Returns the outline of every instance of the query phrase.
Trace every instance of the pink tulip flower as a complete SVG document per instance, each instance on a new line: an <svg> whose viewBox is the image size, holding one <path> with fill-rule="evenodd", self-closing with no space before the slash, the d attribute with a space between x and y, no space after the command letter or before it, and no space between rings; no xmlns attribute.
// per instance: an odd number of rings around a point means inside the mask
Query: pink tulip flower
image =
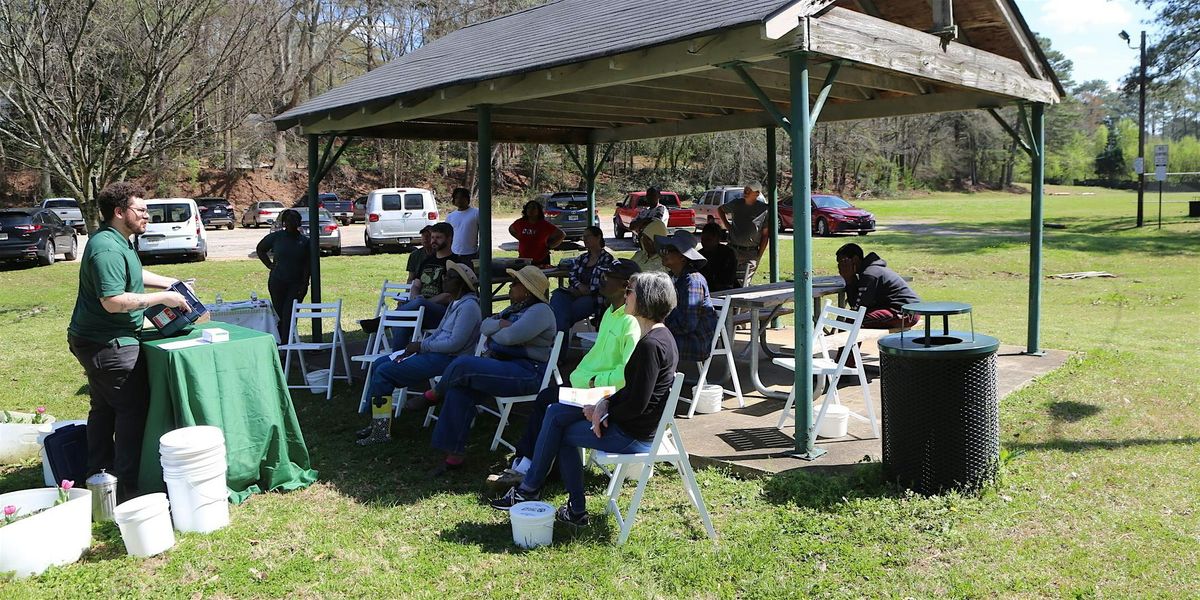
<svg viewBox="0 0 1200 600"><path fill-rule="evenodd" d="M63 479L59 487L64 491L68 491L73 488L74 482L71 480L67 480Z"/></svg>
<svg viewBox="0 0 1200 600"><path fill-rule="evenodd" d="M10 517L15 514L18 510L16 506L12 505L6 505L3 510L5 517Z"/></svg>

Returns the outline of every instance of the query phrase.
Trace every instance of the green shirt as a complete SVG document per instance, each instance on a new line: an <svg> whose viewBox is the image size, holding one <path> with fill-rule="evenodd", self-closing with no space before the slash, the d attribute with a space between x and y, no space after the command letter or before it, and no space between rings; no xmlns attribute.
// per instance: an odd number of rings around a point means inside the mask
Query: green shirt
<svg viewBox="0 0 1200 600"><path fill-rule="evenodd" d="M610 308L603 315L595 344L585 355L570 377L571 386L579 388L611 386L619 389L625 386L624 371L627 364L641 335L640 327L635 317L625 314L624 305ZM594 376L594 383L589 384Z"/></svg>
<svg viewBox="0 0 1200 600"><path fill-rule="evenodd" d="M120 345L136 344L143 322L143 310L139 309L126 313L110 313L101 305L101 299L116 296L127 292L144 293L142 265L132 243L115 229L106 224L90 236L80 263L78 295L68 330L72 335L99 343L108 343L116 339Z"/></svg>

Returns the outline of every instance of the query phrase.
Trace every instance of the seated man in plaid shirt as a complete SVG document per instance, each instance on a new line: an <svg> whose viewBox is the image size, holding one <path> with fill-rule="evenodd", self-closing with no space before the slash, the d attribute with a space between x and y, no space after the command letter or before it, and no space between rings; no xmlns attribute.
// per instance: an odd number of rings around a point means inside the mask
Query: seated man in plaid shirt
<svg viewBox="0 0 1200 600"><path fill-rule="evenodd" d="M693 233L677 230L672 236L657 236L656 239L663 265L668 269L674 281L677 298L676 306L664 322L675 339L681 363L685 361L701 362L709 357L716 328L717 312L712 304L706 279L699 271L706 265L706 259L696 249L697 240Z"/></svg>

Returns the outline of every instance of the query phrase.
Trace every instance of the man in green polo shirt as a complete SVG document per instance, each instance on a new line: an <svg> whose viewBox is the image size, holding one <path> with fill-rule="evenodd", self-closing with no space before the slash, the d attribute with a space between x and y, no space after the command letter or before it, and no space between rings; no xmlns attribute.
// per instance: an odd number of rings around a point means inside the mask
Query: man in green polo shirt
<svg viewBox="0 0 1200 600"><path fill-rule="evenodd" d="M638 264L628 259L620 259L603 275L600 292L607 300L608 308L603 312L595 343L569 377L570 385L575 388L613 387L619 389L625 386L625 368L641 335L640 327L635 317L624 312L626 286L630 278L641 270ZM558 387L552 380L550 385L539 394L527 423L525 433L515 446L517 457L512 467L488 478L489 485L504 487L518 484L528 468L547 407L558 400Z"/></svg>
<svg viewBox="0 0 1200 600"><path fill-rule="evenodd" d="M98 195L97 200L104 224L89 237L80 265L78 295L68 330L68 346L84 369L88 379L91 400L87 426L89 476L104 469L118 476L118 501L137 496L137 479L149 394L145 365L141 357L139 341L145 308L160 304L187 311L187 302L181 294L171 291L145 294L145 286L166 289L178 281L144 270L129 236L144 233L148 219L143 190L134 183L118 182L108 186Z"/></svg>

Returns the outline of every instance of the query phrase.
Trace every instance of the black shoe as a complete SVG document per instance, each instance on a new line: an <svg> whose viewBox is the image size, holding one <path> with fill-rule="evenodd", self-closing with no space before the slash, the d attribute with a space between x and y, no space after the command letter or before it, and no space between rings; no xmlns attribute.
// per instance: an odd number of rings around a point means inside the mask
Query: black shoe
<svg viewBox="0 0 1200 600"><path fill-rule="evenodd" d="M531 493L521 491L516 485L508 490L508 492L502 496L491 501L490 504L493 509L509 511L513 506L522 502L540 500L540 493L535 492Z"/></svg>
<svg viewBox="0 0 1200 600"><path fill-rule="evenodd" d="M361 439L368 437L372 431L372 427L373 426L369 425L355 432L356 438Z"/></svg>
<svg viewBox="0 0 1200 600"><path fill-rule="evenodd" d="M589 525L589 516L587 512L578 513L574 513L570 510L569 505L565 504L556 511L555 516L556 521L576 527L583 527Z"/></svg>

